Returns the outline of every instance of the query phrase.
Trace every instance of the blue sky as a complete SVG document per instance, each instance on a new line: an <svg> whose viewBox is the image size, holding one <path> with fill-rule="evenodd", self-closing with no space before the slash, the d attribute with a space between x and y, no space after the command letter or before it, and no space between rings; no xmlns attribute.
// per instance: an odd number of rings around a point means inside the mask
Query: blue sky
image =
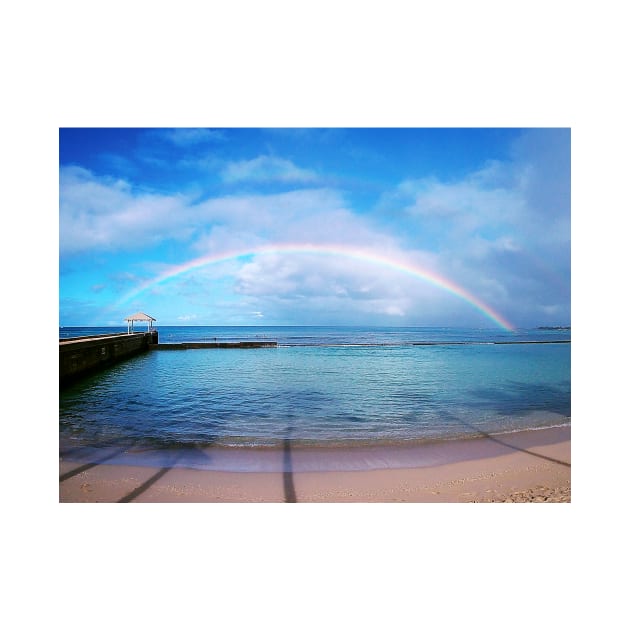
<svg viewBox="0 0 630 630"><path fill-rule="evenodd" d="M64 128L60 129L59 316L61 325L122 325L124 317L140 309L157 318L159 325L338 325L497 326L461 296L394 267L402 264L445 279L519 327L570 324L570 133L569 129L245 129L94 129ZM199 267L152 286L150 281L201 257L219 257L235 252L243 255ZM338 255L282 250L289 243L342 252L349 248L366 253L365 261ZM370 256L395 262L394 266L371 263ZM274 253L255 253L268 246L279 246ZM136 293L147 282L150 288Z"/></svg>

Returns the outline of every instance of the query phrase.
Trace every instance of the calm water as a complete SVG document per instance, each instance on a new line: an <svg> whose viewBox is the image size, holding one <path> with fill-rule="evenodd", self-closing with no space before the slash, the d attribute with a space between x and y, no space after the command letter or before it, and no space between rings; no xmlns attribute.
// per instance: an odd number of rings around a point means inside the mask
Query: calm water
<svg viewBox="0 0 630 630"><path fill-rule="evenodd" d="M514 333L492 330L432 328L208 327L158 327L161 342L263 339L278 340L277 349L150 351L81 381L60 392L60 442L64 445L88 446L129 445L138 448L167 448L221 446L235 447L292 444L368 444L376 440L392 443L443 439L564 425L570 422L570 343L503 343L507 341L570 341L570 330L521 330ZM116 329L89 328L61 328L59 338L111 332Z"/></svg>
<svg viewBox="0 0 630 630"><path fill-rule="evenodd" d="M157 326L160 342L165 343L203 341L275 340L281 345L314 345L318 346L336 344L399 344L421 342L478 342L570 340L570 330L521 329L514 332L508 332L498 329L471 329L436 327L371 327L318 327L278 326L274 327L242 326L214 327L210 326ZM127 325L118 327L65 327L59 329L60 339L101 334L127 332ZM137 322L134 331L139 332L145 331L147 327Z"/></svg>

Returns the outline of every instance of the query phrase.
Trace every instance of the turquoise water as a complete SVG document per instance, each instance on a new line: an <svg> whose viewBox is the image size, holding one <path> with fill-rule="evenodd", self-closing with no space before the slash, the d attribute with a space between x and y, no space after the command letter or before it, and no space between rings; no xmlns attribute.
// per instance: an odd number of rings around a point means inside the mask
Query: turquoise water
<svg viewBox="0 0 630 630"><path fill-rule="evenodd" d="M570 342L570 331L535 330L512 332L459 329L255 328L159 328L160 342L248 339L278 339L278 348L151 351L124 362L60 391L60 443L91 446L126 445L167 448L194 446L266 446L285 444L326 445L412 442L508 432L569 424L570 420ZM81 329L82 334L98 334L108 329ZM60 329L60 335L76 336L76 329Z"/></svg>

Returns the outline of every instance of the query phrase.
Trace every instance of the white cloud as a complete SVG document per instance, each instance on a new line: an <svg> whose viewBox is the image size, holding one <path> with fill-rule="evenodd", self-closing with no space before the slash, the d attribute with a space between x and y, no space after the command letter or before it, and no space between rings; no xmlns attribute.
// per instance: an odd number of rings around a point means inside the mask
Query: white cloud
<svg viewBox="0 0 630 630"><path fill-rule="evenodd" d="M389 207L399 207L407 217L409 229L431 237L436 245L439 267L473 293L506 315L516 320L523 316L523 305L530 305L529 319L554 316L567 319L571 316L568 298L562 309L550 309L543 306L559 295L568 296L570 281L570 156L567 130L531 130L523 133L515 144L510 160L489 162L482 168L455 181L442 181L435 179L409 180L402 183L394 194L382 200Z"/></svg>
<svg viewBox="0 0 630 630"><path fill-rule="evenodd" d="M404 310L398 305L392 304L388 304L384 309L384 313L388 315L399 316L404 316L405 314Z"/></svg>
<svg viewBox="0 0 630 630"><path fill-rule="evenodd" d="M473 173L459 181L451 182L443 182L433 178L414 180L407 180L401 183L394 195L390 196L389 203L397 202L403 206L406 213L419 219L439 221L443 229L451 230L457 234L471 233L485 226L496 226L516 223L524 213L526 202L523 190L504 181L505 175L499 165L492 163L485 168Z"/></svg>
<svg viewBox="0 0 630 630"><path fill-rule="evenodd" d="M184 322L193 321L197 319L198 319L198 315L194 314L189 314L187 315L181 315L177 317L177 320L180 321Z"/></svg>
<svg viewBox="0 0 630 630"><path fill-rule="evenodd" d="M276 233L281 232L288 221L292 221L322 212L329 212L342 206L342 199L338 193L325 189L306 189L277 194L269 194L237 195L214 198L200 204L197 209L204 220L246 229L254 234L261 234L260 230Z"/></svg>
<svg viewBox="0 0 630 630"><path fill-rule="evenodd" d="M431 303L433 309L443 302L444 292L420 279L368 260L357 260L340 254L330 253L319 254L305 253L278 253L270 255L258 255L242 266L236 277L235 291L246 298L258 300L258 304L266 312L292 312L294 317L333 317L336 312L341 317L363 317L367 319L371 315L382 315L399 319L408 315L413 319L426 310L418 307L424 303Z"/></svg>
<svg viewBox="0 0 630 630"><path fill-rule="evenodd" d="M272 181L285 182L313 182L318 178L313 170L299 168L290 161L276 157L263 155L253 159L233 162L229 162L221 171L220 175L225 182L232 183L245 181L262 182Z"/></svg>
<svg viewBox="0 0 630 630"><path fill-rule="evenodd" d="M307 189L272 195L242 195L215 198L195 204L191 198L180 194L165 195L135 188L128 182L107 177L100 177L85 169L77 167L61 167L60 172L60 251L62 255L101 250L138 250L169 239L184 240L199 254L251 247L267 242L317 240L330 239L331 228L337 238L360 239L367 233L362 220L343 208L343 200L336 192L325 189Z"/></svg>
<svg viewBox="0 0 630 630"><path fill-rule="evenodd" d="M198 226L203 226L195 240L193 247L200 254L251 248L261 245L296 242L362 244L380 243L383 247L387 247L391 239L382 235L366 218L357 215L344 208L344 201L337 192L327 189L305 189L285 193L265 195L244 195L211 199L200 204L195 210L199 220Z"/></svg>
<svg viewBox="0 0 630 630"><path fill-rule="evenodd" d="M255 233L240 226L236 227L222 223L222 224L210 226L192 243L191 248L199 255L203 255L212 252L248 251L264 244L266 241Z"/></svg>
<svg viewBox="0 0 630 630"><path fill-rule="evenodd" d="M156 130L155 132L160 138L173 143L177 146L183 147L225 140L225 132L217 129L195 128L173 128L175 129Z"/></svg>
<svg viewBox="0 0 630 630"><path fill-rule="evenodd" d="M60 254L70 254L101 249L105 250L137 248L169 238L183 238L191 234L193 225L188 214L188 201L183 195L162 195L134 190L130 184L124 181L94 176L90 171L77 167L61 167L60 172Z"/></svg>

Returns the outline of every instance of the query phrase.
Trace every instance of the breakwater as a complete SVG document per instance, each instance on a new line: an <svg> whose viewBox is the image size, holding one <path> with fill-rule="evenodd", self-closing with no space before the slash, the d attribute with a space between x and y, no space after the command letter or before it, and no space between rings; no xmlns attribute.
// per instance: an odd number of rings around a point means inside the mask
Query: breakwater
<svg viewBox="0 0 630 630"><path fill-rule="evenodd" d="M195 349L223 349L228 348L233 349L244 348L269 348L278 346L277 341L240 341L238 342L192 342L170 343L162 343L151 346L151 350L172 350Z"/></svg>
<svg viewBox="0 0 630 630"><path fill-rule="evenodd" d="M64 386L86 375L108 367L120 361L145 351L159 350L216 349L230 349L263 348L277 347L277 341L199 342L164 343L159 345L157 329L141 333L129 333L103 334L86 337L79 337L60 339L59 344L59 380L60 386Z"/></svg>
<svg viewBox="0 0 630 630"><path fill-rule="evenodd" d="M93 372L103 369L129 357L148 350L152 346L157 344L158 338L157 330L148 332L127 334L127 333L60 339L59 344L59 380L60 386L66 385L81 377Z"/></svg>

